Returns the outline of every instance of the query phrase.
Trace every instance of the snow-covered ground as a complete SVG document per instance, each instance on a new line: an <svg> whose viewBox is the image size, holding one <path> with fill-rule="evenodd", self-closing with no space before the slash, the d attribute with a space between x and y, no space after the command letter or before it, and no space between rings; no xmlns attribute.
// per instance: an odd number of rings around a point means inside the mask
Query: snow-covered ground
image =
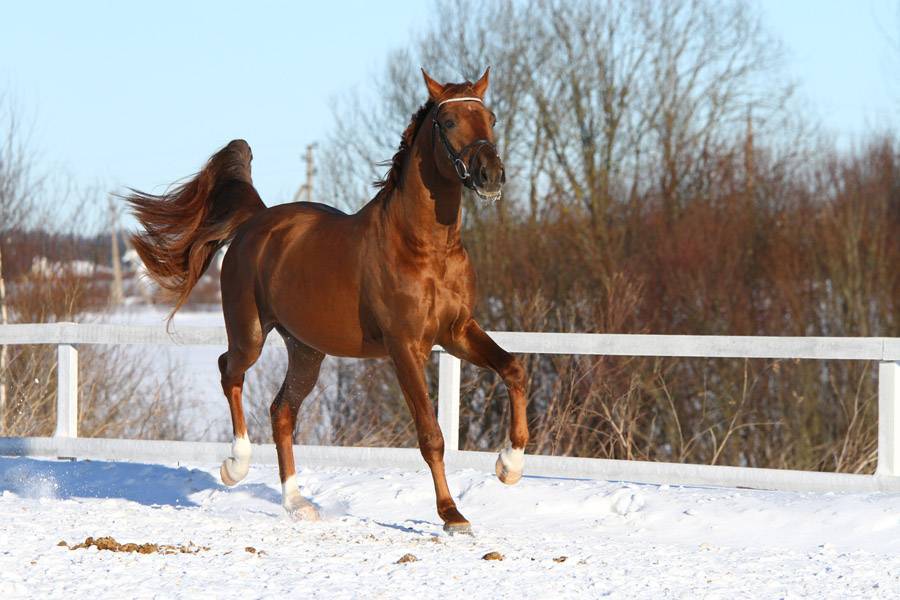
<svg viewBox="0 0 900 600"><path fill-rule="evenodd" d="M493 475L469 470L448 473L451 486L462 512L473 522L475 536L446 536L435 513L432 487L428 471L300 469L300 486L325 516L320 522L291 522L281 511L276 468L254 466L246 482L230 490L219 485L218 465L180 466L0 458L0 597L129 598L515 598L900 598L900 494L839 495L686 488L527 477L514 487L502 486ZM112 536L120 542L208 545L198 554L143 555L56 546L59 541L80 542L87 537ZM490 550L503 554L504 561L481 560ZM399 565L396 560L409 552L419 560Z"/></svg>

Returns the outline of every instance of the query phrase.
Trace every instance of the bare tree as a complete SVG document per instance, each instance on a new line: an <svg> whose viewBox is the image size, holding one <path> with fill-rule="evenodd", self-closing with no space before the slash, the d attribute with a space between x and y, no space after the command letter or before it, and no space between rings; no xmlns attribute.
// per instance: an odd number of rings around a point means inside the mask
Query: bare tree
<svg viewBox="0 0 900 600"><path fill-rule="evenodd" d="M3 259L4 249L10 232L27 224L28 220L32 213L34 192L38 184L31 171L29 157L26 151L18 120L11 101L0 95L0 326L9 323L9 313L6 284L3 267ZM0 346L0 435L5 434L9 405L7 375L9 355L7 346Z"/></svg>
<svg viewBox="0 0 900 600"><path fill-rule="evenodd" d="M375 78L371 85L351 91L333 101L335 126L334 131L321 150L321 169L323 173L317 194L319 200L350 210L356 210L372 197L372 182L380 178L386 168L381 163L392 156L400 139L400 135L421 101L421 77L410 53L398 50L390 55L384 72Z"/></svg>
<svg viewBox="0 0 900 600"><path fill-rule="evenodd" d="M514 202L526 199L532 213L540 207L539 199L585 210L593 222L595 239L602 254L611 243L608 223L611 211L640 192L653 191L675 211L686 189L702 185L704 161L724 148L740 146L745 118L752 106L757 138L781 133L793 87L780 72L781 46L765 32L759 12L745 2L618 0L531 1L482 4L461 0L438 3L438 25L416 44L421 61L447 70L446 77L470 76L485 64L497 64L490 94L501 118L500 139L513 181L527 181L532 189L510 195Z"/></svg>
<svg viewBox="0 0 900 600"><path fill-rule="evenodd" d="M488 64L494 64L489 99L500 119L496 132L510 180L505 202L495 206L502 215L512 209L524 209L534 218L538 211L553 205L587 213L594 227L586 250L596 253L610 278L614 269L607 259L611 245L624 243L610 234L610 217L638 194L652 193L674 215L690 193L712 184L705 175L711 156L741 151L747 114L752 110L755 137L783 135L793 87L780 73L781 45L764 31L759 11L743 1L678 0L662 3L646 0L534 0L479 3L468 0L437 1L434 27L405 49L390 55L386 70L361 92L352 93L337 103L335 131L325 151L326 169L330 169L330 197L351 208L368 197L366 184L378 175L372 166L391 155L398 136L421 97L417 65L424 65L443 80L474 79ZM479 220L486 212L466 211L466 220Z"/></svg>

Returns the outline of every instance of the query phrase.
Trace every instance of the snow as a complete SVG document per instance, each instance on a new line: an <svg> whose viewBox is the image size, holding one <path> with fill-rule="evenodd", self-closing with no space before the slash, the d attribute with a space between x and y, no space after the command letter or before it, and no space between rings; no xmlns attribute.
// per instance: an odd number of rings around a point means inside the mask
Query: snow
<svg viewBox="0 0 900 600"><path fill-rule="evenodd" d="M514 486L503 486L493 474L466 470L447 473L460 509L473 523L475 536L446 536L436 515L429 471L300 468L296 482L324 515L320 522L292 522L283 512L276 467L253 466L246 480L234 488L223 488L218 479L218 464L184 466L80 461L66 462L0 457L0 593L1 597L272 598L421 598L423 593L435 598L800 598L900 597L900 494L818 494L640 485L611 482L527 477ZM88 536L113 536L120 542L183 544L191 542L210 548L197 554L145 555L59 547L57 541L81 542ZM504 561L485 561L480 557L494 550L505 556ZM397 565L396 561L408 552L419 560Z"/></svg>

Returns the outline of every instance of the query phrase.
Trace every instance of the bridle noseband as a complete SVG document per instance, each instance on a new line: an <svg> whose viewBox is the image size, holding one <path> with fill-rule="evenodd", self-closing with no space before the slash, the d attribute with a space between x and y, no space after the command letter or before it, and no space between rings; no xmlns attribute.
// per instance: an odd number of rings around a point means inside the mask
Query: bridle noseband
<svg viewBox="0 0 900 600"><path fill-rule="evenodd" d="M466 145L458 151L454 150L439 119L441 107L445 104L456 102L477 102L483 105L483 101L476 97L459 97L441 101L436 107L433 117L433 126L441 140L457 175L465 187L475 191L474 181L470 169L472 162L480 153L485 146L489 146L499 159L499 154L494 143L484 138L478 139ZM468 165L463 159L463 154L471 150Z"/></svg>

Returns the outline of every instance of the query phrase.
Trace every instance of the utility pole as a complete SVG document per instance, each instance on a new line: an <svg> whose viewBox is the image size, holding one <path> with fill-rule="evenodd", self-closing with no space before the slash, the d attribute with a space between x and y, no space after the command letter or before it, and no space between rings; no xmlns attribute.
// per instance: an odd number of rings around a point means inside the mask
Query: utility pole
<svg viewBox="0 0 900 600"><path fill-rule="evenodd" d="M110 305L114 307L121 304L124 296L119 247L118 240L118 222L116 206L112 196L109 196L109 202L110 218L112 263L113 279L110 297Z"/></svg>
<svg viewBox="0 0 900 600"><path fill-rule="evenodd" d="M306 165L306 182L298 188L293 200L294 202L301 201L311 202L313 198L312 192L313 190L313 180L315 173L313 151L316 147L315 143L306 145L305 161Z"/></svg>

